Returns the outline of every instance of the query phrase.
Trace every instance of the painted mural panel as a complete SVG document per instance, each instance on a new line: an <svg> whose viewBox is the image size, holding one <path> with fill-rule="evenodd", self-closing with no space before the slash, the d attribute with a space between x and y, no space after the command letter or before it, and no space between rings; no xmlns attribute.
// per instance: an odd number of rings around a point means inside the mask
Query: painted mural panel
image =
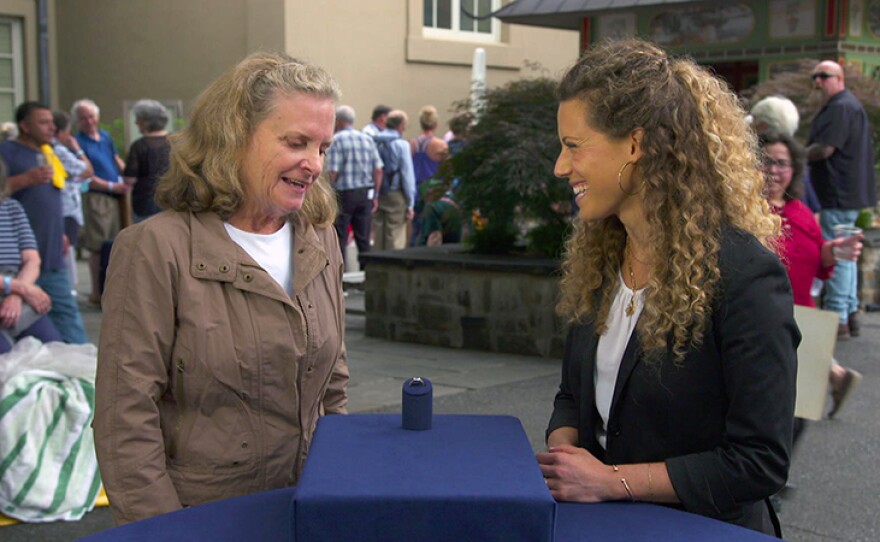
<svg viewBox="0 0 880 542"><path fill-rule="evenodd" d="M848 23L849 31L849 35L855 37L861 37L863 25L864 4L863 0L851 0L848 5L849 13L849 19Z"/></svg>
<svg viewBox="0 0 880 542"><path fill-rule="evenodd" d="M615 13L613 14L602 15L598 17L598 28L597 37L599 40L610 39L620 39L636 36L636 13Z"/></svg>
<svg viewBox="0 0 880 542"><path fill-rule="evenodd" d="M705 5L659 12L651 20L649 25L650 39L661 45L670 46L736 43L750 36L755 24L755 16L750 6L740 3L727 5Z"/></svg>
<svg viewBox="0 0 880 542"><path fill-rule="evenodd" d="M814 36L816 32L816 0L770 0L769 5L770 22L769 31L770 38L775 39L800 38Z"/></svg>
<svg viewBox="0 0 880 542"><path fill-rule="evenodd" d="M880 0L871 0L868 7L867 16L867 26L873 36L880 39Z"/></svg>

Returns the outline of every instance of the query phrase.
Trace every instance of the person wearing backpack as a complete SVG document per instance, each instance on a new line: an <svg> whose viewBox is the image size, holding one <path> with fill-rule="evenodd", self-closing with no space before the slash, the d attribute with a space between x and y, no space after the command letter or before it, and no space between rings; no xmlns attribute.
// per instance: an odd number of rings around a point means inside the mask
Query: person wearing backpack
<svg viewBox="0 0 880 542"><path fill-rule="evenodd" d="M378 251L387 250L401 250L407 246L407 222L412 220L414 214L415 194L415 176L409 143L401 137L406 130L408 122L407 114L400 110L395 110L388 114L386 130L373 138L383 163L383 177L380 189L375 196L378 200L378 206L373 221L374 249Z"/></svg>

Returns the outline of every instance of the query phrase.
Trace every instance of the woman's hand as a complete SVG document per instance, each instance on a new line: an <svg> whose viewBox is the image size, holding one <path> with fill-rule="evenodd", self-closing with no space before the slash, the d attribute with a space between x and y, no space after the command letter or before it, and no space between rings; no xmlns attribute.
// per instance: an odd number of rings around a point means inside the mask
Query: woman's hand
<svg viewBox="0 0 880 542"><path fill-rule="evenodd" d="M843 238L837 238L831 241L832 247L832 253L837 260L846 261L857 261L862 251L863 245L862 240L864 236L862 234L858 234Z"/></svg>
<svg viewBox="0 0 880 542"><path fill-rule="evenodd" d="M559 501L588 502L598 502L626 498L618 493L623 490L622 485L618 491L619 478L615 478L611 467L604 464L584 449L569 445L563 445L556 447L552 447L546 452L537 454L538 463L552 496Z"/></svg>
<svg viewBox="0 0 880 542"><path fill-rule="evenodd" d="M4 328L12 328L18 321L21 315L22 303L22 298L15 294L4 296L2 303L0 303L0 324Z"/></svg>
<svg viewBox="0 0 880 542"><path fill-rule="evenodd" d="M33 308L37 313L42 315L47 313L51 308L51 299L39 286L33 285L26 285L21 294L24 301Z"/></svg>

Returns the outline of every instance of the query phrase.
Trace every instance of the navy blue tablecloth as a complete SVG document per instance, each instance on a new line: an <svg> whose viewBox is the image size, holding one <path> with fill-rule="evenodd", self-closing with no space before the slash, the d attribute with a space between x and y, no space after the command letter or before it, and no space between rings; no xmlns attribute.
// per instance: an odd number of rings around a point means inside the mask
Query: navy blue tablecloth
<svg viewBox="0 0 880 542"><path fill-rule="evenodd" d="M314 542L356 540L363 542L489 540L548 542L552 541L555 503L546 486L519 420L509 416L434 416L431 430L411 431L402 429L400 415L325 416L320 421L297 492L295 507L296 540Z"/></svg>
<svg viewBox="0 0 880 542"><path fill-rule="evenodd" d="M555 542L671 542L685 541L766 542L774 538L722 522L662 506L639 503L552 504L519 421L508 417L462 416L435 416L431 431L405 431L399 428L400 416L357 415L322 417L299 487L266 492L205 504L112 529L84 539L89 542L154 542L158 540L283 542L453 540L457 542L500 540L549 540L552 532L535 527L545 521L536 515L555 509ZM492 529L461 529L477 522Z"/></svg>

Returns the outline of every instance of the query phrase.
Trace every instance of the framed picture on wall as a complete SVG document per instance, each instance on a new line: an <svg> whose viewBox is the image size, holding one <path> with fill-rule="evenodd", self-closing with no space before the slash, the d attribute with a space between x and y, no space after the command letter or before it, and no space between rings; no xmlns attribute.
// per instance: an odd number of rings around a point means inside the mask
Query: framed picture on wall
<svg viewBox="0 0 880 542"><path fill-rule="evenodd" d="M816 0L769 0L769 37L773 39L784 39L815 36L816 32L816 15L817 7Z"/></svg>
<svg viewBox="0 0 880 542"><path fill-rule="evenodd" d="M863 0L851 0L848 5L849 12L848 23L849 36L860 37L862 34L862 30L864 22L863 16L864 12L864 4Z"/></svg>
<svg viewBox="0 0 880 542"><path fill-rule="evenodd" d="M598 29L597 36L599 40L612 39L620 39L632 37L636 35L636 13L616 13L612 14L602 15L598 17Z"/></svg>

